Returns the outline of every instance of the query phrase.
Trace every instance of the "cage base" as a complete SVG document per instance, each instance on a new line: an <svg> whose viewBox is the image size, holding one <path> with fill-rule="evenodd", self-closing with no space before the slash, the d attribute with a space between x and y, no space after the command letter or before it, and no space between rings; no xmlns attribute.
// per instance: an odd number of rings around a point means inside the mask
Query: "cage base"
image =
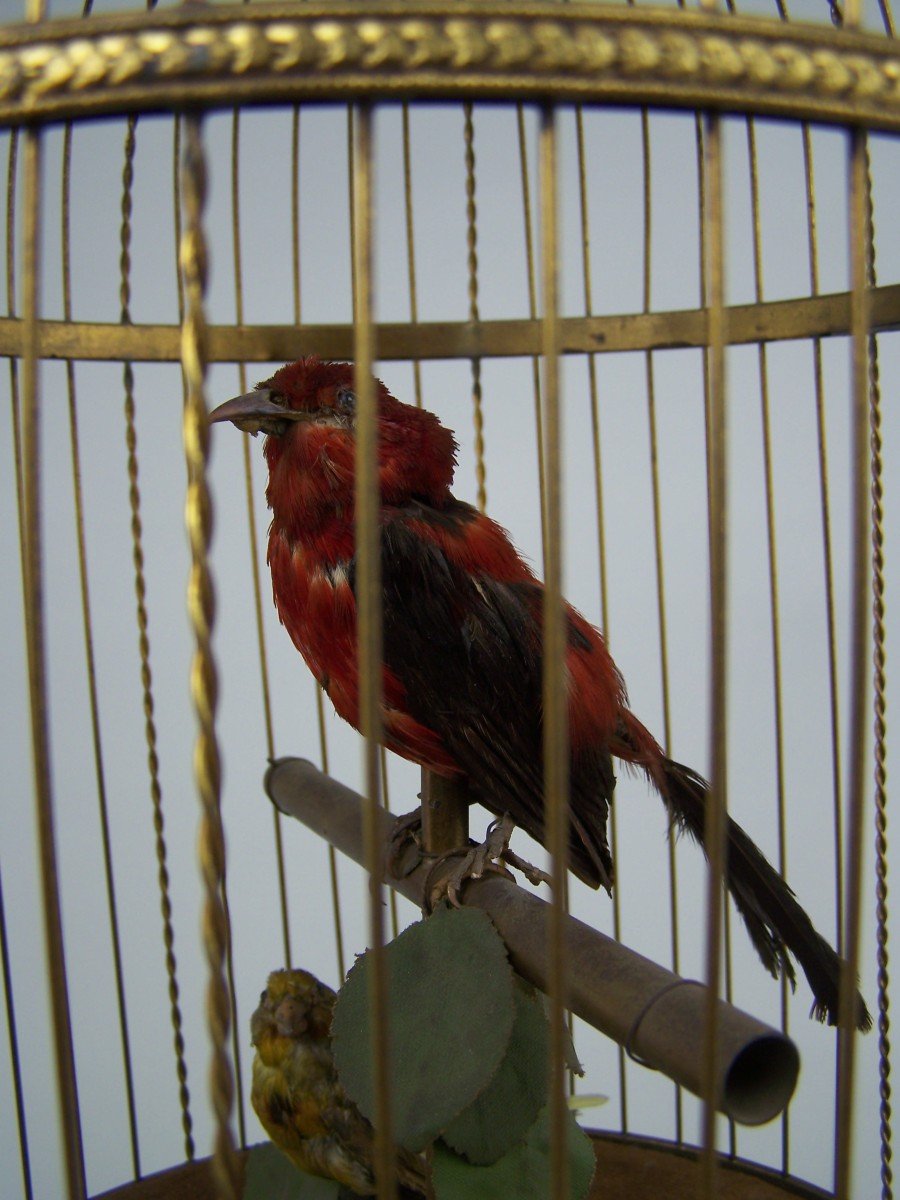
<svg viewBox="0 0 900 1200"><path fill-rule="evenodd" d="M700 1151L694 1147L682 1146L656 1139L589 1131L594 1145L598 1168L588 1200L653 1200L662 1195L669 1200L693 1200L698 1195ZM722 1200L782 1200L786 1196L798 1200L829 1200L832 1194L804 1182L743 1160L719 1156L718 1197ZM94 1196L92 1200L216 1200L209 1157L180 1165ZM242 1166L247 1152L241 1152Z"/></svg>

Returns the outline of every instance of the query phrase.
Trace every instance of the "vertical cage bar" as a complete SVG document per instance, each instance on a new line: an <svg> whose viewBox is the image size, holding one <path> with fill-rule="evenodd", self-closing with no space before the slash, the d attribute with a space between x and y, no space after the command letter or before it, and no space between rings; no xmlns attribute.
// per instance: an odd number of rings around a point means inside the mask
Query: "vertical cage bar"
<svg viewBox="0 0 900 1200"><path fill-rule="evenodd" d="M302 318L300 170L301 166L301 111L299 105L295 105L292 112L291 135L291 223L293 312L295 325L300 326ZM329 844L327 849L330 889L335 936L335 947L339 979L343 981L345 974L345 956L343 938L342 913L336 854L334 847ZM326 730L323 691L313 679L319 741L319 747L322 770L327 774L329 770L328 742ZM255 571L258 572L258 553L255 557ZM261 621L261 611L257 620Z"/></svg>
<svg viewBox="0 0 900 1200"><path fill-rule="evenodd" d="M369 874L369 938L372 967L370 997L373 1037L373 1071L375 1090L375 1170L379 1200L392 1200L396 1193L396 1165L394 1160L390 1095L390 1035L387 1000L387 974L384 946L383 888L379 858L378 825L382 777L380 753L382 665L381 594L377 402L372 375L375 353L372 312L373 172L373 114L370 104L360 104L355 112L352 180L354 245L354 343L357 410L355 533L356 537L360 732L364 735L364 838L366 866Z"/></svg>
<svg viewBox="0 0 900 1200"><path fill-rule="evenodd" d="M35 796L37 815L44 927L50 995L58 1097L64 1142L66 1187L70 1200L81 1200L87 1194L62 927L51 770L43 582L41 511L41 450L37 331L39 307L39 250L42 185L42 150L40 132L29 129L25 135L24 169L25 173L23 269L23 490L25 541L25 618Z"/></svg>
<svg viewBox="0 0 900 1200"><path fill-rule="evenodd" d="M664 744L668 754L672 753L672 736L668 636L662 527L662 503L659 473L659 452L656 413L656 391L653 350L647 349L644 355L651 472L652 513L657 596L657 623L660 651L660 680L663 715ZM652 305L652 188L649 113L645 106L641 111L641 133L643 168L643 257L644 263L642 308L644 313L650 313ZM670 916L670 940L673 972L679 973L678 902L678 882L675 837L669 836L667 840ZM674 1102L676 1141L683 1141L683 1099L681 1086L674 1085Z"/></svg>
<svg viewBox="0 0 900 1200"><path fill-rule="evenodd" d="M602 476L602 436L598 390L596 356L592 353L587 355L594 479L594 502L597 525L597 541L601 627L607 643L611 643L611 622L608 595L605 512ZM581 238L584 316L593 316L591 269L591 243L583 108L579 106L575 110L579 185L579 219ZM627 1061L624 1049L620 1045L617 1049L621 1133L628 1133L628 1086ZM608 820L610 846L613 862L620 865L618 850L618 821L613 805L610 809ZM613 936L621 941L621 888L617 886L612 889Z"/></svg>
<svg viewBox="0 0 900 1200"><path fill-rule="evenodd" d="M9 960L7 928L2 883L2 873L0 873L0 973L2 971L9 1050L19 1147L19 1156L24 1200L32 1200L33 1192L27 1123L25 1110L24 1089L19 1050L19 1036L14 1001L11 965Z"/></svg>
<svg viewBox="0 0 900 1200"><path fill-rule="evenodd" d="M524 104L519 103L516 109L523 216L523 227L525 250L529 317L534 321L538 316L531 194L529 178ZM532 373L539 495L542 539L546 537L546 527L544 519L545 495L542 400L541 391L541 365L539 356L533 356L532 361Z"/></svg>
<svg viewBox="0 0 900 1200"><path fill-rule="evenodd" d="M270 761L275 757L273 722L267 651L265 637L255 509L255 499L249 438L242 438L242 444L248 536L255 621L267 754ZM240 108L235 108L232 114L231 164L232 250L235 294L235 320L240 327L244 324L243 262L240 229ZM275 849L284 965L290 967L292 960L286 873L282 831L282 815L272 806L273 837ZM247 368L243 362L238 365L240 394L247 392ZM295 279L295 303L299 304L299 279ZM241 1125L241 1141L246 1139ZM239 1112L241 1119L243 1111L241 1105Z"/></svg>
<svg viewBox="0 0 900 1200"><path fill-rule="evenodd" d="M707 802L705 842L708 852L706 978L708 993L704 1047L702 1143L703 1196L709 1200L716 1195L716 1081L718 1077L718 1000L722 969L723 889L725 842L727 762L727 440L724 353L725 342L723 212L720 118L714 114L706 115L704 125L706 208L703 230L707 278L708 354L710 386L710 542L712 641L711 678L711 784Z"/></svg>
<svg viewBox="0 0 900 1200"><path fill-rule="evenodd" d="M835 942L839 954L843 949L844 921L844 835L843 826L844 796L841 739L834 559L831 509L822 338L816 337L812 342L822 540L829 691L829 716L834 860ZM809 122L802 125L808 232L808 248L811 295L820 295L818 229L812 133ZM834 1126L836 1131L839 1115L840 1043L834 1039Z"/></svg>
<svg viewBox="0 0 900 1200"><path fill-rule="evenodd" d="M561 419L559 391L557 134L555 109L547 105L540 114L541 259L543 303L545 504L543 648L544 772L545 817L547 844L551 856L552 902L548 916L550 949L550 1092L552 1197L558 1200L568 1196L565 1075L565 1023L567 980L567 958L565 940L565 886L567 869L569 761L565 671L565 619L562 586Z"/></svg>
<svg viewBox="0 0 900 1200"><path fill-rule="evenodd" d="M7 317L16 317L16 204L19 151L19 130L14 128L10 131L7 169L5 247L6 251L6 267ZM13 445L21 575L24 587L25 571L25 545L21 416L19 389L18 359L10 355L9 361L10 377L11 426Z"/></svg>
<svg viewBox="0 0 900 1200"><path fill-rule="evenodd" d="M766 536L772 665L773 671L773 708L775 737L778 867L782 876L786 876L787 839L781 635L778 566L776 543L776 510L774 490L768 355L765 342L757 346L757 371L759 380L766 520ZM764 284L759 169L755 121L747 117L746 126L751 194L754 289L755 302L761 305L764 299ZM790 1114L786 1108L781 1117L782 1154L781 1168L784 1173L788 1173L790 1160ZM780 980L781 1002L781 1027L786 1034L789 1030L788 981L783 973Z"/></svg>

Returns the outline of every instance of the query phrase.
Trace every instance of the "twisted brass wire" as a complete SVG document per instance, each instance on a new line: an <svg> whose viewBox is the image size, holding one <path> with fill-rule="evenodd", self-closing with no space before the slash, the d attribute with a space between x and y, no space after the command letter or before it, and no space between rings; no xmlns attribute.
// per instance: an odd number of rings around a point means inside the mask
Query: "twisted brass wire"
<svg viewBox="0 0 900 1200"><path fill-rule="evenodd" d="M871 333L869 340L869 391L872 563L873 707L874 810L875 814L875 895L879 1070L879 1124L882 1200L893 1198L890 1016L889 1012L888 895L886 755L886 648L883 539L884 535L882 434L882 420L877 338ZM877 285L873 200L869 145L865 142L867 284L871 289ZM885 31L891 38L896 36L889 0L879 0Z"/></svg>
<svg viewBox="0 0 900 1200"><path fill-rule="evenodd" d="M137 1114L127 1013L107 797L104 758L102 744L87 561L86 540L74 364L67 359L66 371L77 551L91 729L106 893L122 1056L125 1079L126 1103L134 1178L141 1176ZM63 316L65 321L71 320L70 216L72 125L67 123L64 133L62 183L62 234Z"/></svg>
<svg viewBox="0 0 900 1200"><path fill-rule="evenodd" d="M407 262L407 276L411 325L415 326L419 320L417 291L412 185L411 140L409 104L405 101L401 107L403 164L404 204ZM413 358L414 399L417 406L422 407L421 368L419 358Z"/></svg>
<svg viewBox="0 0 900 1200"><path fill-rule="evenodd" d="M890 1017L889 1012L888 893L886 754L886 659L882 426L882 415L878 343L873 333L869 339L869 414L870 436L872 602L874 811L875 819L875 894L879 1072L879 1128L881 1163L882 1200L890 1200L893 1195ZM869 145L865 143L866 202L866 274L868 287L876 285L874 213Z"/></svg>
<svg viewBox="0 0 900 1200"><path fill-rule="evenodd" d="M852 1019L855 982L858 974L861 907L863 810L865 802L868 638L871 613L868 595L871 562L870 511L870 434L869 430L870 342L869 298L867 285L870 253L866 245L869 230L866 132L855 128L850 133L850 204L849 225L853 306L852 325L851 456L851 566L852 606L851 610L850 709L847 728L850 749L845 882L844 964L841 976L837 1123L835 1163L835 1192L838 1200L849 1200L851 1193L852 1106L856 1058L856 1034ZM859 17L856 2L846 10L846 22L855 24Z"/></svg>
<svg viewBox="0 0 900 1200"><path fill-rule="evenodd" d="M709 317L710 436L710 555L712 646L711 695L711 732L712 754L710 788L706 807L704 840L709 862L706 907L706 980L708 988L704 1041L703 1132L702 1178L704 1196L712 1200L716 1187L715 1129L716 1125L715 1085L718 1057L718 999L723 960L723 877L724 873L727 772L727 469L727 443L724 356L724 318L721 123L716 113L704 117L704 144L706 191L706 210L702 237L706 246L707 298Z"/></svg>
<svg viewBox="0 0 900 1200"><path fill-rule="evenodd" d="M255 512L255 493L250 452L250 438L241 438L242 445L250 563L267 754L269 761L275 757L271 694L264 627L258 541ZM240 193L239 189L240 167L239 109L235 107L232 117L231 174L232 247L235 295L235 319L240 326L244 324L243 277L240 231ZM273 837L275 845L284 963L288 968L292 961L288 903L281 814L272 804ZM248 390L246 365L242 362L238 365L239 391L242 395ZM241 1142L245 1142L245 1133L241 1127ZM242 1117L243 1106L238 1107Z"/></svg>
<svg viewBox="0 0 900 1200"><path fill-rule="evenodd" d="M204 301L207 277L206 245L202 222L206 195L206 171L198 117L188 116L184 124L182 191L185 217L179 258L184 276L186 308L183 330L182 359L187 386L187 400L184 412L184 440L188 479L185 517L190 542L192 563L188 589L188 609L196 647L191 669L191 693L199 724L194 757L195 779L202 806L199 839L199 857L205 892L203 923L203 942L208 963L207 1016L212 1045L210 1089L216 1122L212 1168L220 1200L236 1200L239 1193L239 1164L230 1123L234 1099L234 1082L227 1048L231 1015L231 999L225 971L229 931L223 896L225 877L225 848L220 806L220 761L215 728L217 681L211 643L215 604L208 554L212 523L212 508L206 476L209 436L204 388L205 364L204 346L205 336Z"/></svg>
<svg viewBox="0 0 900 1200"><path fill-rule="evenodd" d="M24 605L34 777L44 925L57 1088L64 1145L65 1177L69 1200L83 1200L86 1194L84 1159L62 925L51 770L45 634L40 491L41 460L40 409L36 328L39 308L39 248L42 171L40 132L29 129L25 136L24 170L23 311L25 330L25 351L23 363L23 499L25 539Z"/></svg>
<svg viewBox="0 0 900 1200"><path fill-rule="evenodd" d="M565 670L566 633L562 591L562 449L557 324L559 301L557 272L558 262L557 130L555 109L548 105L541 108L539 169L540 191L541 264L544 342L544 442L546 493L545 510L543 628L543 732L545 827L551 864L552 900L548 920L550 982L549 995L550 1044L550 1167L552 1200L562 1200L569 1195L569 1170L566 1121L565 1026L567 1003L568 957L565 937L569 791L569 754Z"/></svg>
<svg viewBox="0 0 900 1200"><path fill-rule="evenodd" d="M193 1129L176 957L174 950L175 939L158 747L147 601L135 411L133 366L125 361L123 368L125 434L136 614L149 789L152 812L165 963L185 1153L188 1160L194 1157ZM129 118L126 134L121 212L120 249L120 291L121 321L130 324L130 283L131 195L135 146L135 118Z"/></svg>
<svg viewBox="0 0 900 1200"><path fill-rule="evenodd" d="M520 103L516 107L522 201L529 319L537 319L536 279L531 199L528 169L528 160L524 113L524 106ZM539 355L532 355L532 364L535 430L536 436L539 495L542 516L544 511L546 492L544 469L542 404L541 395L540 360ZM543 519L541 525L543 538L545 531Z"/></svg>
<svg viewBox="0 0 900 1200"><path fill-rule="evenodd" d="M874 777L876 962L877 966L879 1075L879 1124L882 1200L891 1200L893 1194L890 1018L889 1014L888 893L886 757L886 641L884 596L883 499L882 417L877 338L869 333L869 394L872 564L873 742ZM867 140L864 144L865 168L866 284L872 290L877 284L873 198L869 146ZM896 35L889 0L878 0L885 31L891 39Z"/></svg>
<svg viewBox="0 0 900 1200"><path fill-rule="evenodd" d="M466 207L469 319L474 325L480 321L478 273L476 183L473 106L468 102L463 106L464 118L464 144ZM474 441L476 465L477 504L480 511L485 512L487 504L483 406L482 402L481 359L477 355L471 359Z"/></svg>
<svg viewBox="0 0 900 1200"><path fill-rule="evenodd" d="M241 1146L246 1147L246 1127L244 1114L241 1052L241 1039L238 1026L238 1003L235 976L233 938L228 895L226 863L223 859L220 894L227 936L225 946L225 969L232 1015L231 1034L232 1067L234 1074L234 1085L238 1100L237 1107L238 1138ZM238 139L238 108L233 109L232 135L232 186L235 181L235 150ZM287 942L287 909L285 892L282 892L281 905L284 938ZM249 463L249 449L244 438L245 480ZM236 304L242 299L239 274L236 289ZM275 834L276 848L280 849L280 827ZM273 821L277 828L280 815L273 809ZM239 371L241 378L245 380L245 366L240 364ZM278 869L279 883L283 883L283 869ZM233 237L236 232L233 226Z"/></svg>
<svg viewBox="0 0 900 1200"><path fill-rule="evenodd" d="M227 884L227 864L223 857L221 872L220 896L226 933L225 948L225 974L229 996L232 1018L230 1026L232 1058L231 1062L234 1075L234 1086L238 1099L237 1107L238 1139L241 1146L246 1146L246 1129L244 1116L241 1054L241 1042L238 1026L238 1004L235 979L233 943ZM232 145L233 183L237 135L236 110L233 110ZM249 458L248 447L244 444L245 474ZM236 295L240 297L240 277L238 273ZM282 904L283 920L286 920L286 905ZM187 391L184 398L187 405Z"/></svg>

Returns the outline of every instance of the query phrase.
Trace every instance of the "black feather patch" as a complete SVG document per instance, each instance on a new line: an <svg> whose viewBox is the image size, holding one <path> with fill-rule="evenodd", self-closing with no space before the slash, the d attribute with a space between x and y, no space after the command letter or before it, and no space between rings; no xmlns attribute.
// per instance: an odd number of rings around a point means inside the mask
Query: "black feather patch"
<svg viewBox="0 0 900 1200"><path fill-rule="evenodd" d="M487 575L465 572L435 543L407 524L410 520L452 530L473 520L471 507L456 501L439 511L418 502L404 510L392 510L382 529L383 638L385 663L405 687L410 715L437 734L465 775L477 799L498 816L505 813L537 840L544 841L543 799L541 589L537 583L501 583ZM570 865L577 875L592 886L612 884L612 863L606 836L608 808L615 782L609 754L600 746L574 758L570 765L571 791ZM584 637L570 627L570 636Z"/></svg>

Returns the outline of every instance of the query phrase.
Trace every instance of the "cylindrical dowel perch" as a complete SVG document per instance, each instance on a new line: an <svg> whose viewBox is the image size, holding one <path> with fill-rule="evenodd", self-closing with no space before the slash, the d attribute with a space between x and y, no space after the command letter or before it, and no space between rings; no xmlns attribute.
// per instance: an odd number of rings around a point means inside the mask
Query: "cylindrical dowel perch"
<svg viewBox="0 0 900 1200"><path fill-rule="evenodd" d="M701 1093L706 985L682 978L570 916L566 924L570 970L568 1001L574 1013L628 1049L632 1056L697 1094ZM792 1040L725 1001L719 1001L717 1107L728 1116L747 1125L760 1124L780 1114L791 1098L799 1070L799 1054ZM264 783L269 796L283 813L297 818L355 861L362 863L362 796L327 776L306 760L285 758L271 764ZM464 903L486 910L506 943L514 969L535 985L546 990L548 973L547 903L508 880L493 874L467 883L463 890ZM426 862L402 880L386 875L384 881L420 905L430 864ZM384 811L381 824L386 849L394 818Z"/></svg>

